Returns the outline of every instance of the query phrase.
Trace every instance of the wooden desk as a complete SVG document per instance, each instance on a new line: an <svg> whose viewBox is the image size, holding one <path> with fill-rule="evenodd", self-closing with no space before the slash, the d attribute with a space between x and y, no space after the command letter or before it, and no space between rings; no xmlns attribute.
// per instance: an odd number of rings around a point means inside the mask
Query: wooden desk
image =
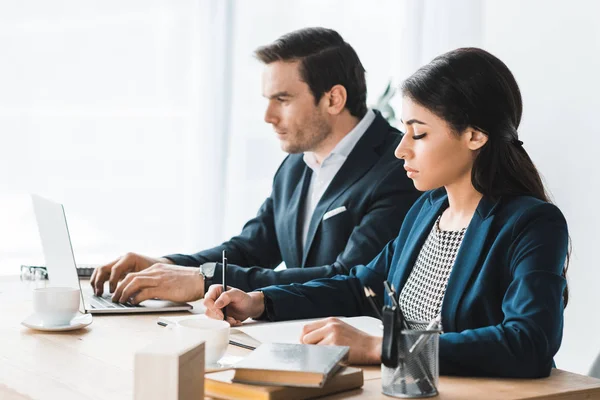
<svg viewBox="0 0 600 400"><path fill-rule="evenodd" d="M0 277L0 315L2 319L0 327L0 400L73 399L124 400L133 398L133 353L166 333L164 329L156 324L157 315L95 316L93 324L81 330L58 333L47 333L30 330L19 324L32 311L30 285L21 282L15 277ZM541 398L564 399L600 399L600 380L555 369L550 378L536 380L519 380L440 377L440 395L433 399L526 399ZM362 389L327 397L331 399L391 399L382 394L379 367L372 366L365 368L365 384ZM231 345L227 353L233 355L244 355L248 351Z"/></svg>

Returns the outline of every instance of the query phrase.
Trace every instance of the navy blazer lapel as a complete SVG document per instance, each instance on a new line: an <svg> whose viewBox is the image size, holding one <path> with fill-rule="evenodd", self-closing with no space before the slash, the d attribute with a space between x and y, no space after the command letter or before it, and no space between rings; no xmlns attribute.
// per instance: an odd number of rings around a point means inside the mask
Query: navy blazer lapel
<svg viewBox="0 0 600 400"><path fill-rule="evenodd" d="M376 118L355 146L334 178L324 193L317 205L311 218L302 260L302 265L304 268L315 235L325 213L333 202L347 189L365 174L379 159L382 156L374 150L386 137L389 131L389 125L381 115L376 111Z"/></svg>
<svg viewBox="0 0 600 400"><path fill-rule="evenodd" d="M481 200L469 224L458 252L448 282L441 309L443 327L448 331L456 331L456 316L459 304L467 286L469 283L480 258L494 219L493 211L499 202L484 197Z"/></svg>
<svg viewBox="0 0 600 400"><path fill-rule="evenodd" d="M398 260L394 275L387 279L397 285L397 294L399 295L408 278L414 266L421 249L431 230L437 218L448 205L447 196L444 194L441 198L433 199L430 193L429 204L429 209L423 209L419 217L414 223L411 231L407 237Z"/></svg>
<svg viewBox="0 0 600 400"><path fill-rule="evenodd" d="M290 199L289 208L288 206L286 220L290 222L286 224L288 237L289 240L284 242L292 244L289 249L292 255L293 264L290 267L300 266L302 258L301 249L302 243L301 239L302 235L302 223L304 215L305 198L312 174L312 170L306 166L304 168L304 172L300 181L296 187Z"/></svg>

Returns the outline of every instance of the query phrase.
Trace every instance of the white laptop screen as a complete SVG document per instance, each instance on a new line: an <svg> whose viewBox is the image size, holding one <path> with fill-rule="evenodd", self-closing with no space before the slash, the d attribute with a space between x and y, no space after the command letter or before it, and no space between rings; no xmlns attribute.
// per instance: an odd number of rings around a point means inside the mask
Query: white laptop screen
<svg viewBox="0 0 600 400"><path fill-rule="evenodd" d="M50 280L50 285L53 286L79 287L79 279L77 274L76 265L63 206L60 204L32 194L32 200L42 244L46 266Z"/></svg>

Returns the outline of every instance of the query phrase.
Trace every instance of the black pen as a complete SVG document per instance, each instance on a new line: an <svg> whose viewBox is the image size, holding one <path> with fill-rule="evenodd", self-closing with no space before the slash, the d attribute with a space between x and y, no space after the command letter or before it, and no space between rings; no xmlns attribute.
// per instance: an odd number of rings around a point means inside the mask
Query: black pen
<svg viewBox="0 0 600 400"><path fill-rule="evenodd" d="M222 252L222 283L223 293L228 290L227 289L226 276L227 275L226 270L227 272L227 263L226 252L224 249ZM222 310L223 316L223 320L225 321L227 320L227 316L226 305Z"/></svg>
<svg viewBox="0 0 600 400"><path fill-rule="evenodd" d="M407 321L404 317L400 306L396 299L396 294L393 288L386 279L384 282L384 287L392 303L392 305L398 315L398 322L400 323L401 329L411 329Z"/></svg>
<svg viewBox="0 0 600 400"><path fill-rule="evenodd" d="M230 340L229 339L229 344L242 348L250 350L255 350L256 348L256 347L248 345L238 342Z"/></svg>
<svg viewBox="0 0 600 400"><path fill-rule="evenodd" d="M399 308L399 306L396 300L395 296L395 292L391 287L388 281L387 280L383 282L384 286L385 289L387 294L390 298L393 306L397 308Z"/></svg>

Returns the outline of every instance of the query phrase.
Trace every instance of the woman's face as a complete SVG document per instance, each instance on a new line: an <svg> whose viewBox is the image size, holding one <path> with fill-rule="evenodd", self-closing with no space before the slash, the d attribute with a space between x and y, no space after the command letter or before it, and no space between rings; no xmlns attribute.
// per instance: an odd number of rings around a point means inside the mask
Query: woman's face
<svg viewBox="0 0 600 400"><path fill-rule="evenodd" d="M396 158L404 159L408 177L412 179L416 188L421 191L426 191L460 182L471 179L471 171L477 150L487 142L487 136L478 131L467 129L459 135L455 134L446 121L437 116L426 108L415 102L409 96L404 96L402 110L402 122L406 133L395 151Z"/></svg>

